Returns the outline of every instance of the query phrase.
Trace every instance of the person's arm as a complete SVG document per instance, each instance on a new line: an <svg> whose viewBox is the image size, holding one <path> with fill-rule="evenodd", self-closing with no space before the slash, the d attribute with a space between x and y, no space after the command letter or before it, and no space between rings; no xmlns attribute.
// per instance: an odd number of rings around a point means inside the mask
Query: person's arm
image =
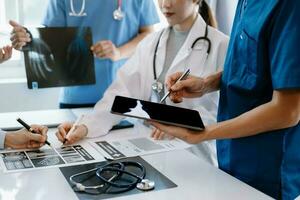
<svg viewBox="0 0 300 200"><path fill-rule="evenodd" d="M170 98L174 103L178 103L183 101L183 98L194 98L203 96L205 94L219 90L221 81L222 73L222 71L213 74L204 78L193 76L188 76L187 79L175 83L182 74L182 72L175 73L167 78L166 85L167 83L167 89L171 91Z"/></svg>
<svg viewBox="0 0 300 200"><path fill-rule="evenodd" d="M108 40L100 41L95 44L91 47L91 49L96 57L101 58L107 58L112 60L113 61L117 61L123 59L129 58L133 53L134 52L136 47L141 40L145 38L148 34L154 31L154 30L153 26L147 26L141 28L137 36L130 41L119 47L115 46L115 45L112 41Z"/></svg>
<svg viewBox="0 0 300 200"><path fill-rule="evenodd" d="M273 96L271 101L230 120L219 123L208 127L203 131L198 132L172 126L167 126L156 123L152 124L166 133L182 139L190 143L197 143L208 140L215 139L219 139L238 138L251 136L256 135L270 131L276 130L283 129L295 126L299 123L300 117L300 90L286 90L282 91L274 91Z"/></svg>
<svg viewBox="0 0 300 200"><path fill-rule="evenodd" d="M118 60L127 58L131 56L135 50L136 47L141 40L143 40L146 36L154 31L154 27L152 26L145 26L140 28L139 33L137 36L127 43L123 45L118 48L120 52L120 56Z"/></svg>
<svg viewBox="0 0 300 200"><path fill-rule="evenodd" d="M11 148L15 149L34 148L38 148L44 145L47 138L47 134L48 128L44 126L34 125L31 127L39 134L35 134L27 131L25 128L17 131L5 132L0 133L0 144L0 148Z"/></svg>
<svg viewBox="0 0 300 200"><path fill-rule="evenodd" d="M159 19L155 5L153 1L145 0L140 0L139 2L134 3L138 5L135 10L131 11L136 13L136 16L139 20L139 31L137 35L131 40L121 46L116 46L113 42L108 40L104 41L100 41L91 47L91 49L96 57L103 58L107 58L113 61L117 61L122 59L129 58L133 53L138 43L143 39L150 33L154 31L153 25L159 22Z"/></svg>

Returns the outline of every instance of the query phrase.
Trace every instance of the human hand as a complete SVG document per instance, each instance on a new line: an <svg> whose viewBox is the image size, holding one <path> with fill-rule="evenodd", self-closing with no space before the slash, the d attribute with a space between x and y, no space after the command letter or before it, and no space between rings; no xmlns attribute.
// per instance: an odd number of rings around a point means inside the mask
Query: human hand
<svg viewBox="0 0 300 200"><path fill-rule="evenodd" d="M6 47L0 48L0 63L1 63L11 58L12 54L12 47L8 46L4 46Z"/></svg>
<svg viewBox="0 0 300 200"><path fill-rule="evenodd" d="M205 83L205 80L202 78L190 75L185 79L180 81L176 82L182 75L184 73L180 72L177 72L168 77L166 83L168 90L171 91L170 95L170 99L175 103L179 103L183 101L183 98L191 98L200 97L204 95L207 91L208 90Z"/></svg>
<svg viewBox="0 0 300 200"><path fill-rule="evenodd" d="M12 43L12 47L16 49L17 50L21 50L23 46L24 46L29 42L31 42L31 38L29 33L27 33L26 29L22 26L16 22L11 20L10 19L9 23L13 28L10 39Z"/></svg>
<svg viewBox="0 0 300 200"><path fill-rule="evenodd" d="M156 122L150 122L151 124L152 125L157 128L160 132L163 132L171 136L178 138L187 142L188 143L193 144L197 144L206 140L205 135L206 137L206 132L204 131L195 131L188 129L174 126L166 125L161 124Z"/></svg>
<svg viewBox="0 0 300 200"><path fill-rule="evenodd" d="M44 145L47 138L47 133L48 129L46 126L36 125L32 125L31 128L36 131L36 133L32 133L28 131L24 128L20 130L12 132L7 133L5 139L5 147L8 147L16 149L33 148L38 148Z"/></svg>
<svg viewBox="0 0 300 200"><path fill-rule="evenodd" d="M88 131L87 127L84 125L78 125L70 132L71 129L74 123L66 122L58 126L58 130L56 133L58 140L67 145L73 144L74 143L82 139L87 135Z"/></svg>
<svg viewBox="0 0 300 200"><path fill-rule="evenodd" d="M108 40L104 40L98 42L91 47L91 50L95 56L95 57L102 58L107 58L113 60L111 61L116 61L121 59L121 54L120 50L116 47L113 42Z"/></svg>
<svg viewBox="0 0 300 200"><path fill-rule="evenodd" d="M166 138L170 140L174 139L175 137L171 135L165 133L159 129L155 128L152 129L151 137L156 140L164 140L162 139Z"/></svg>

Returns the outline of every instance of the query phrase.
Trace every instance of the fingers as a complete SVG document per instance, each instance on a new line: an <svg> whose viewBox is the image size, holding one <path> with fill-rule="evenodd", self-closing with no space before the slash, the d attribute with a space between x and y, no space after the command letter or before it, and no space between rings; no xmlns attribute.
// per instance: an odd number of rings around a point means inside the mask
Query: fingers
<svg viewBox="0 0 300 200"><path fill-rule="evenodd" d="M152 132L151 137L156 140L160 140L164 139L165 133L160 130L156 128L154 128Z"/></svg>
<svg viewBox="0 0 300 200"><path fill-rule="evenodd" d="M26 135L28 139L28 141L34 141L38 143L42 143L43 144L46 140L46 136L42 135L29 132L27 132Z"/></svg>
<svg viewBox="0 0 300 200"><path fill-rule="evenodd" d="M111 50L112 43L109 41L101 41L97 43L91 47L91 49L95 55L95 56L99 57L103 57L109 50L110 48Z"/></svg>
<svg viewBox="0 0 300 200"><path fill-rule="evenodd" d="M16 22L15 22L11 20L9 22L13 29L11 33L11 37L10 39L12 43L12 47L19 50L20 49L24 46L29 42L31 41L30 35L31 34L27 33L26 29Z"/></svg>
<svg viewBox="0 0 300 200"><path fill-rule="evenodd" d="M1 49L0 47L0 63L9 59L12 55L12 47L8 46L6 46Z"/></svg>
<svg viewBox="0 0 300 200"><path fill-rule="evenodd" d="M3 50L2 49L1 47L0 49L0 63L4 61L4 57L5 55Z"/></svg>
<svg viewBox="0 0 300 200"><path fill-rule="evenodd" d="M101 41L97 43L91 47L91 49L96 57L101 58L109 58L113 56L114 51L115 47L113 43L110 41Z"/></svg>
<svg viewBox="0 0 300 200"><path fill-rule="evenodd" d="M171 92L169 97L171 101L173 101L175 103L181 103L183 100L183 92L181 91L177 92Z"/></svg>
<svg viewBox="0 0 300 200"><path fill-rule="evenodd" d="M168 90L172 89L171 88L181 76L183 73L181 72L177 72L171 75L167 78L166 83Z"/></svg>
<svg viewBox="0 0 300 200"><path fill-rule="evenodd" d="M48 128L47 126L37 125L31 125L32 128L38 133L44 136L47 136Z"/></svg>
<svg viewBox="0 0 300 200"><path fill-rule="evenodd" d="M44 144L45 143L41 143L30 141L31 142L27 144L26 147L27 148L31 149L35 148L39 148L43 146Z"/></svg>
<svg viewBox="0 0 300 200"><path fill-rule="evenodd" d="M74 131L71 132L67 134L66 138L67 140L65 144L69 145L74 143L77 142L82 139L86 136L88 131L86 126L84 125L80 125L75 127Z"/></svg>
<svg viewBox="0 0 300 200"><path fill-rule="evenodd" d="M22 26L13 20L9 20L9 24L13 27L17 27Z"/></svg>
<svg viewBox="0 0 300 200"><path fill-rule="evenodd" d="M165 125L155 122L151 122L151 126L152 125L158 129L162 132L164 132L174 137L180 138L181 139L185 141L187 140L187 136L186 132L187 130L183 128L172 126Z"/></svg>
<svg viewBox="0 0 300 200"><path fill-rule="evenodd" d="M63 143L67 135L67 134L70 130L73 124L68 122L66 122L58 126L58 132L57 130L56 135L59 141L61 141Z"/></svg>

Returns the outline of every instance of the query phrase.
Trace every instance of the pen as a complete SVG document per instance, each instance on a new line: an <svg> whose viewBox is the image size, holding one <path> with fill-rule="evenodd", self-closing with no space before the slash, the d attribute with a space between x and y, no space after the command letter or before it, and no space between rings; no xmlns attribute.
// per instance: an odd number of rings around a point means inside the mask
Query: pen
<svg viewBox="0 0 300 200"><path fill-rule="evenodd" d="M190 71L190 69L188 69L176 80L175 84L180 81L184 79L189 75ZM160 102L161 104L164 100L165 101L166 98L170 95L171 91L170 89L163 97Z"/></svg>
<svg viewBox="0 0 300 200"><path fill-rule="evenodd" d="M23 119L18 118L17 121L30 132L33 133L38 134L35 130L22 120ZM51 145L46 139L45 143L51 147Z"/></svg>
<svg viewBox="0 0 300 200"><path fill-rule="evenodd" d="M74 131L76 127L77 125L78 127L78 125L82 119L83 117L83 115L81 115L75 122L72 126L68 133L68 134ZM63 144L64 144L69 140L67 138L64 138Z"/></svg>

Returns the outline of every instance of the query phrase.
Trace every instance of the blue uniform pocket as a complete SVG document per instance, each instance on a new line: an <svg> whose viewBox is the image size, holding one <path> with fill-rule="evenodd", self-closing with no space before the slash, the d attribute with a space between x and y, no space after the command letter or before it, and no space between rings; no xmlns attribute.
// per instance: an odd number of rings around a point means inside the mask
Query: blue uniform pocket
<svg viewBox="0 0 300 200"><path fill-rule="evenodd" d="M235 39L235 46L233 50L234 51L233 55L239 55L232 58L233 60L231 68L232 68L232 71L231 71L233 79L229 81L231 86L238 88L247 90L251 90L255 88L257 84L257 71L258 73L257 64L257 44L256 40L249 35L244 28L240 33Z"/></svg>

